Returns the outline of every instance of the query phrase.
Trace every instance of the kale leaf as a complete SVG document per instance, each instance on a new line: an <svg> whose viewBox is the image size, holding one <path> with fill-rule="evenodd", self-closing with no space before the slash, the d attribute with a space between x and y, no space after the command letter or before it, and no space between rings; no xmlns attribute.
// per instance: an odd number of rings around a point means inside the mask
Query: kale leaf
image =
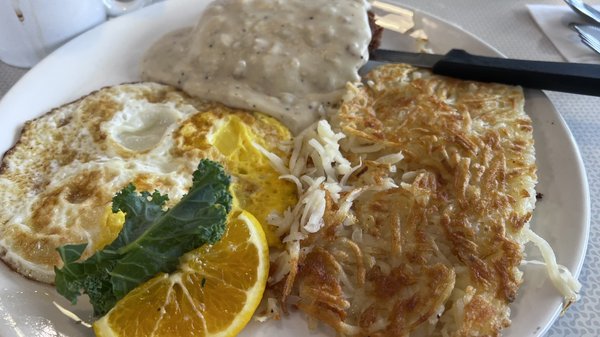
<svg viewBox="0 0 600 337"><path fill-rule="evenodd" d="M204 159L199 164L193 175L193 185L185 196L171 209L165 210L164 206L169 197L156 191L151 194L147 192L136 193L134 185L130 184L113 197L112 212L125 212L125 222L121 231L114 241L84 261L79 260L88 244L75 244L62 246L57 249L64 265L61 269L55 267L55 284L58 292L75 304L79 295L88 294L96 316L102 316L114 306L116 302L137 286L161 272L169 273L175 271L182 255L200 246L218 241L224 233L227 215L231 209L232 197L229 192L230 178L218 163Z"/></svg>

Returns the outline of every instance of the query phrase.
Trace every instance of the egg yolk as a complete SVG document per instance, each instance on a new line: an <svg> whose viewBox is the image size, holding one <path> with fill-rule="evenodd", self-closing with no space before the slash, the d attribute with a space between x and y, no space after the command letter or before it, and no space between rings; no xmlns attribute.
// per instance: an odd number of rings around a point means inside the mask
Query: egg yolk
<svg viewBox="0 0 600 337"><path fill-rule="evenodd" d="M273 148L274 144L267 144L265 139L256 135L250 127L236 115L231 115L219 128L212 133L209 141L225 158L225 167L230 174L236 177L233 181L231 188L234 206L245 210L253 214L260 222L265 232L269 246L279 246L280 241L267 221L267 216L273 212L282 213L289 207L294 205L297 201L295 184L279 179L279 174L272 166L269 159L260 152L252 143L256 143L267 149ZM284 128L277 121L269 117L264 117L262 122L269 122L272 126Z"/></svg>

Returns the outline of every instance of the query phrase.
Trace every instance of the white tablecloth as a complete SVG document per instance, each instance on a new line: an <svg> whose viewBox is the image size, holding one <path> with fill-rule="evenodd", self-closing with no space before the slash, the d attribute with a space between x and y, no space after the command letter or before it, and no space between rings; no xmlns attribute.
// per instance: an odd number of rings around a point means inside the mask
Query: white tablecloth
<svg viewBox="0 0 600 337"><path fill-rule="evenodd" d="M600 335L600 150L600 98L561 93L547 92L550 99L566 121L578 144L587 171L591 194L591 230L587 255L580 277L583 287L581 300L568 310L565 316L558 319L547 333L546 337L583 336L595 337ZM399 0L410 7L420 9L435 16L454 23L484 40L509 57L516 58L555 61L564 61L548 38L543 35L530 16L525 5L529 3L562 4L560 0L512 0L508 1L490 0L443 0L437 1ZM0 98L26 71L10 67L0 62ZM590 4L600 4L600 0L593 0Z"/></svg>

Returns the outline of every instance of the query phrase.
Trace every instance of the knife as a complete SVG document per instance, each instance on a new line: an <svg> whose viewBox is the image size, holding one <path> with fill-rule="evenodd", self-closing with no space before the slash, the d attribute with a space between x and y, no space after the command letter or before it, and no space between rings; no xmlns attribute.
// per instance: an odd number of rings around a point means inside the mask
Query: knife
<svg viewBox="0 0 600 337"><path fill-rule="evenodd" d="M461 49L453 49L444 55L405 52L381 49L377 49L372 54L369 62L359 73L363 73L382 63L407 63L418 67L429 68L436 74L469 80L517 85L530 88L596 96L600 96L600 65L592 64L535 61L473 55Z"/></svg>

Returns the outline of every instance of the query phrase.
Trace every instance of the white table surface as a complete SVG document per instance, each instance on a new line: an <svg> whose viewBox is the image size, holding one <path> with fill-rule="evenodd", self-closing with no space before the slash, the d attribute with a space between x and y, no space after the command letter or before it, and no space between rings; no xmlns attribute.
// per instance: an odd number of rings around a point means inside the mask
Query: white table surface
<svg viewBox="0 0 600 337"><path fill-rule="evenodd" d="M580 277L583 288L581 293L582 299L569 309L565 315L557 320L546 335L547 337L580 336L600 336L600 177L600 98L552 92L547 92L553 104L562 115L573 134L580 149L587 172L591 196L591 230L588 250ZM541 32L531 18L525 6L526 3L564 4L559 0L443 0L437 1L399 0L410 7L416 8L455 24L479 37L509 57L516 58L553 61L564 61L552 44ZM12 67L0 62L0 96L1 98L27 70ZM588 0L589 4L600 4L600 0Z"/></svg>

